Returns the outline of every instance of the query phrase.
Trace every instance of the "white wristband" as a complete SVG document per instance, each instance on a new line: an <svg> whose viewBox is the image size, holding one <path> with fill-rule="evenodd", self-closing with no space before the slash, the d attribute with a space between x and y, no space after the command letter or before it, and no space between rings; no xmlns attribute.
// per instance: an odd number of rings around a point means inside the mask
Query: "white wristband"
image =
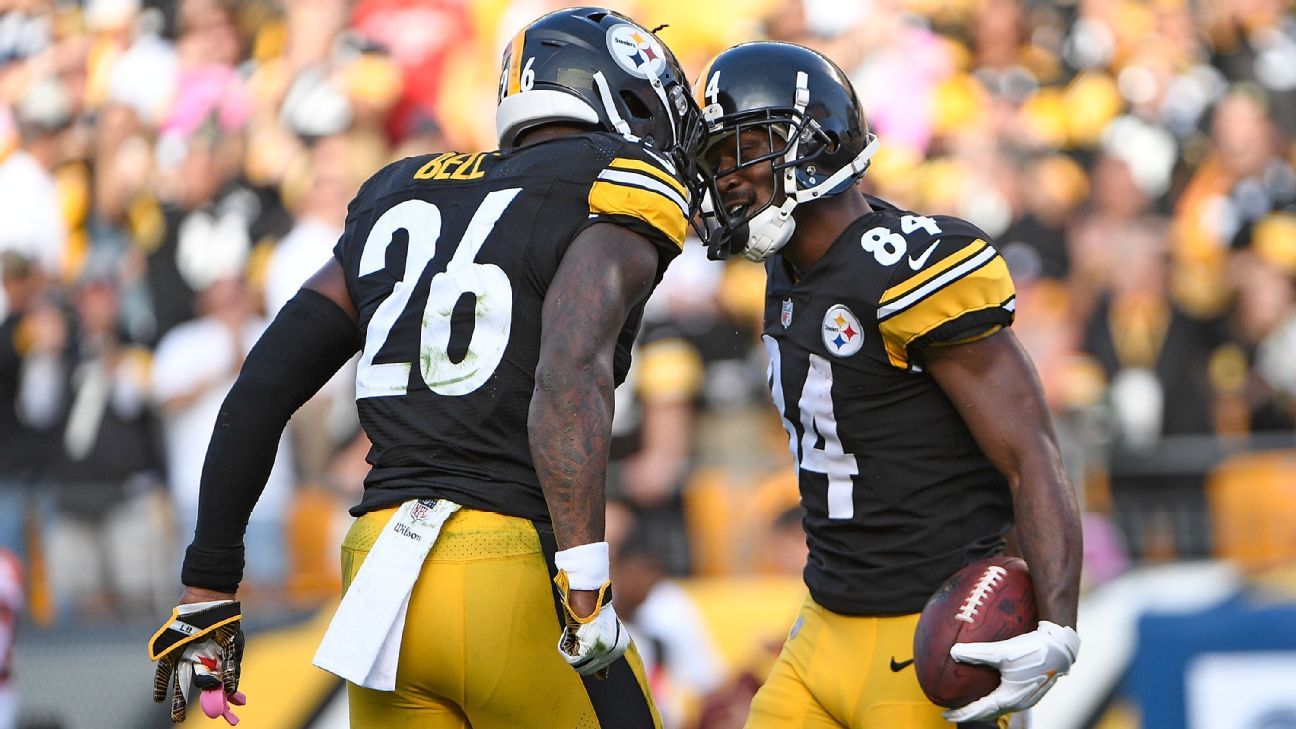
<svg viewBox="0 0 1296 729"><path fill-rule="evenodd" d="M581 590L598 590L610 579L609 556L609 546L606 541L581 545L560 551L555 554L555 563L558 570L566 572L570 589Z"/></svg>
<svg viewBox="0 0 1296 729"><path fill-rule="evenodd" d="M204 610L226 603L231 602L230 600L216 600L214 601L208 601L178 605L176 607L177 614L183 616L198 612Z"/></svg>

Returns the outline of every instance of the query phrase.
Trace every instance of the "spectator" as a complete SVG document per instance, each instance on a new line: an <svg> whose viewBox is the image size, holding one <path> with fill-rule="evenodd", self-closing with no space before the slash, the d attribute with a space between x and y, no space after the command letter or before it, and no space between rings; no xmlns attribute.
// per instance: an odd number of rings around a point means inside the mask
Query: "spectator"
<svg viewBox="0 0 1296 729"><path fill-rule="evenodd" d="M1068 157L1058 154L1036 156L1028 161L1020 178L1021 213L1000 237L1002 251L1010 262L1023 260L1015 256L1024 254L1030 257L1030 275L1065 281L1069 273L1070 261L1066 244L1067 225L1074 215L1077 207L1088 193L1088 180L1082 168ZM1025 249L1016 255L1013 251L1019 246ZM1015 279L1019 271L1013 270Z"/></svg>
<svg viewBox="0 0 1296 729"><path fill-rule="evenodd" d="M352 7L350 23L362 38L386 46L404 75L404 91L389 120L388 130L393 139L401 139L419 126L423 118L436 119L442 81L442 68L451 55L450 49L463 39L472 38L467 9L462 3L445 0L430 2L413 2L409 0L363 0ZM425 30L419 33L407 32L412 26Z"/></svg>
<svg viewBox="0 0 1296 729"><path fill-rule="evenodd" d="M799 505L785 510L774 518L768 526L767 533L760 543L761 554L759 560L761 571L769 574L800 578L805 568L808 555L808 549L802 521L805 515L805 509Z"/></svg>
<svg viewBox="0 0 1296 729"><path fill-rule="evenodd" d="M7 221L0 231L0 251L13 250L35 262L47 277L57 279L64 252L66 229L55 184L51 172L59 161L60 132L71 122L70 101L66 91L55 78L40 78L29 85L17 106L16 116L20 145L0 162L0 217ZM0 314L4 314L6 303L0 298Z"/></svg>
<svg viewBox="0 0 1296 729"><path fill-rule="evenodd" d="M1236 413L1230 432L1289 431L1296 429L1296 292L1288 275L1253 255L1236 258L1232 271L1238 296L1232 319L1235 345L1219 352L1212 360L1212 378L1231 394L1239 398L1240 411Z"/></svg>
<svg viewBox="0 0 1296 729"><path fill-rule="evenodd" d="M1220 333L1213 324L1200 322L1187 316L1169 297L1167 259L1163 246L1164 230L1143 225L1125 227L1119 256L1112 261L1110 291L1098 303L1087 323L1083 348L1097 359L1107 375L1111 402L1120 439L1128 447L1148 447L1165 435L1188 433L1209 433L1214 431L1214 395L1209 378L1208 360L1220 342Z"/></svg>
<svg viewBox="0 0 1296 729"><path fill-rule="evenodd" d="M1194 173L1179 199L1175 211L1174 248L1176 268L1176 298L1197 315L1213 315L1222 311L1228 300L1225 260L1231 243L1247 222L1257 220L1274 207L1273 196L1287 194L1283 189L1291 187L1290 172L1282 173L1285 163L1276 159L1280 148L1263 96L1243 87L1233 91L1216 105L1211 122L1211 154ZM1266 175L1266 168L1276 169L1274 175ZM1273 178L1276 184L1265 184L1266 177Z"/></svg>
<svg viewBox="0 0 1296 729"><path fill-rule="evenodd" d="M269 263L265 286L267 316L273 317L296 292L309 276L331 257L333 248L342 232L348 202L359 185L352 179L348 138L339 134L314 140L309 153L309 163L301 173L302 199L294 212L295 220L293 227L275 248Z"/></svg>
<svg viewBox="0 0 1296 729"><path fill-rule="evenodd" d="M155 563L166 542L163 524L152 516L162 470L154 420L147 407L148 353L121 338L117 284L112 264L93 260L74 293L75 330L72 343L64 352L65 411L62 421L62 449L52 475L58 480L58 516L50 538L50 573L54 591L61 601L93 613L150 609L162 584L169 584L169 566Z"/></svg>
<svg viewBox="0 0 1296 729"><path fill-rule="evenodd" d="M668 578L661 554L649 544L640 524L620 544L612 562L612 578L617 586L616 598L620 617L633 637L644 663L645 672L667 729L682 728L688 708L720 685L724 678L720 661L698 609L686 592L676 583Z"/></svg>
<svg viewBox="0 0 1296 729"><path fill-rule="evenodd" d="M35 263L15 251L4 251L0 256L4 291L12 307L0 324L0 547L25 558L28 552L26 522L33 517L43 517L49 506L48 493L38 493L38 485L53 458L52 439L49 433L60 407L57 362L65 342L66 326L62 313L42 299L44 277Z"/></svg>
<svg viewBox="0 0 1296 729"><path fill-rule="evenodd" d="M225 144L214 128L207 128L186 138L165 135L160 142L157 154L162 175L161 182L168 195L162 199L160 237L147 256L146 279L151 297L156 328L151 341L158 342L174 327L195 317L195 292L206 289L213 279L213 273L242 269L250 253L249 214L245 205L219 206L218 195L235 173L223 152Z"/></svg>
<svg viewBox="0 0 1296 729"><path fill-rule="evenodd" d="M182 543L189 538L196 524L201 469L207 445L221 405L245 357L267 324L252 313L245 282L237 276L229 274L217 277L199 296L200 318L175 327L158 345L152 371L152 399L162 416L168 468L168 483L176 515L176 537ZM245 539L256 559L246 566L250 583L273 587L282 580L287 565L282 530L293 486L292 455L287 440L281 440L266 488L250 518Z"/></svg>
<svg viewBox="0 0 1296 729"><path fill-rule="evenodd" d="M351 174L350 138L342 134L314 139L309 152L309 164L303 164L296 183L301 189L301 199L295 210L295 224L270 255L265 284L265 312L271 319L297 291L303 283L329 259L342 232L348 203L358 187ZM290 427L299 476L306 483L321 484L329 461L344 439L359 428L354 401L354 365L343 367L323 389L294 415Z"/></svg>
<svg viewBox="0 0 1296 729"><path fill-rule="evenodd" d="M618 448L611 486L613 492L632 506L645 529L645 536L660 552L671 575L687 574L690 561L681 497L689 474L703 445L699 422L711 411L717 422L706 433L726 432L724 419L752 400L759 385L759 370L750 365L751 348L757 337L745 320L729 312L720 298L723 269L706 261L703 247L692 242L668 271L645 310L644 332L639 341L632 377L634 401L630 409L636 416L630 447ZM730 455L743 444L726 443L723 455ZM741 437L749 435L741 423L733 423ZM719 447L710 455L721 455Z"/></svg>
<svg viewBox="0 0 1296 729"><path fill-rule="evenodd" d="M1088 318L1097 299L1112 287L1112 276L1119 276L1127 254L1125 239L1132 236L1147 245L1164 248L1166 222L1151 212L1152 202L1135 182L1131 168L1126 160L1113 154L1100 154L1092 164L1089 204L1072 219L1066 242L1070 288L1075 317L1080 320ZM1149 235L1156 239L1148 242Z"/></svg>

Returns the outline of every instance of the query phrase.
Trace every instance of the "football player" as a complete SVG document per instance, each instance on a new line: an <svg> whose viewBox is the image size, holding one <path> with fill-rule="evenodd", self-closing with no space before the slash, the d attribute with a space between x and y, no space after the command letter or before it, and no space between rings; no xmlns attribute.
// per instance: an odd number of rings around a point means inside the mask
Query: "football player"
<svg viewBox="0 0 1296 729"><path fill-rule="evenodd" d="M694 89L709 131L703 165L713 182L703 206L712 257L738 255L766 263L767 281L763 338L769 357L768 381L796 464L810 555L804 573L809 592L768 680L754 699L747 727L948 727L951 723L987 721L1033 705L1074 661L1079 643L1075 630L1081 550L1077 503L1063 468L1034 368L1010 329L1015 305L1013 283L989 236L962 219L906 211L862 192L857 185L877 144L849 80L831 61L815 51L785 43L758 42L731 47L712 60ZM927 599L951 574L972 561L1001 552L1014 524L1016 540L1034 578L1041 621L1037 630L1008 642L956 646L955 659L995 666L1004 676L998 690L968 706L945 712L925 699L912 668L914 626Z"/></svg>
<svg viewBox="0 0 1296 729"><path fill-rule="evenodd" d="M221 411L204 466L198 525L184 562L182 603L152 641L151 654L159 662L154 699L172 694L172 718L183 720L189 683L200 686L203 712L233 722L243 642L235 593L243 567L242 530L273 461L274 446L288 418L358 349L356 395L362 424L373 444L364 494L343 547L344 597L315 662L347 678L352 727L660 727L639 659L612 606L604 528L604 485L614 388L624 377L645 300L681 247L701 189L694 166L705 133L680 65L659 38L623 15L596 7L547 14L517 33L504 53L497 114L498 152L434 153L395 162L368 179L352 202L334 256L285 307L250 354Z"/></svg>

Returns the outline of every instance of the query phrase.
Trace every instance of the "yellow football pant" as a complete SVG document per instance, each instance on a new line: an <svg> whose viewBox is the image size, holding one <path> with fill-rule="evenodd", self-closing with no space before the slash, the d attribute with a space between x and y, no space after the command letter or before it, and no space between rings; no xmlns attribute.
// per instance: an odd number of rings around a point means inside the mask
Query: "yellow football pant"
<svg viewBox="0 0 1296 729"><path fill-rule="evenodd" d="M918 614L887 617L846 616L829 611L807 596L778 658L767 679L754 698L745 729L949 729L954 726L942 718L942 709L925 698L911 663ZM1000 720L999 727L1007 728L1007 718Z"/></svg>
<svg viewBox="0 0 1296 729"><path fill-rule="evenodd" d="M561 627L545 551L552 552L552 537L546 532L543 537L529 520L463 508L449 518L425 562L411 595L400 653L395 692L376 691L347 683L352 729L606 729L610 727L661 729L661 721L650 697L641 661L633 645L622 660L613 664L607 680L582 679L556 652ZM366 514L355 521L342 546L342 575L347 588L395 508Z"/></svg>

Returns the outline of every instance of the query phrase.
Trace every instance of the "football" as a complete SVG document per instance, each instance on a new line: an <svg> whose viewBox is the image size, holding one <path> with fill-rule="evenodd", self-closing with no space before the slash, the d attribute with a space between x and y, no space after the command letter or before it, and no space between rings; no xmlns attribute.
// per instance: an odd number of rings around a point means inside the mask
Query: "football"
<svg viewBox="0 0 1296 729"><path fill-rule="evenodd" d="M1000 556L983 559L964 567L947 580L928 601L922 612L916 629L914 643L914 667L921 687L932 703L949 708L961 707L992 692L999 684L1000 674L993 668L956 662L948 652L955 643L988 642L1008 639L1035 629L1038 623L1033 587L1026 562L1017 558Z"/></svg>

